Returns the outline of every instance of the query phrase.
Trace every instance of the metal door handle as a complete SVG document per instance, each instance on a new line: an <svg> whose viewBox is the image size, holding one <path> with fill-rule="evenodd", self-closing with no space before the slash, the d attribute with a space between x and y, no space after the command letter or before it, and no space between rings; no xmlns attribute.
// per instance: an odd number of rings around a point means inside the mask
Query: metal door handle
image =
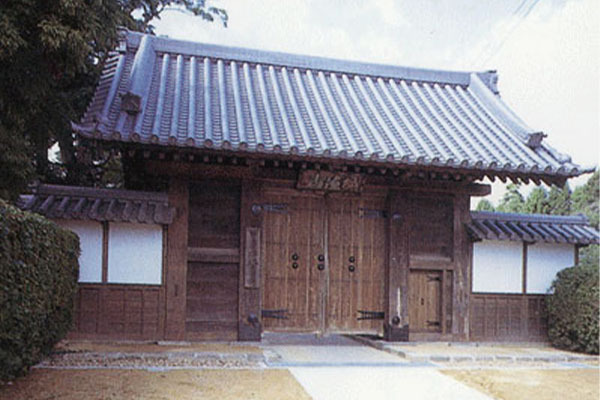
<svg viewBox="0 0 600 400"><path fill-rule="evenodd" d="M317 267L318 270L323 271L325 269L325 265L323 264L318 264Z"/></svg>

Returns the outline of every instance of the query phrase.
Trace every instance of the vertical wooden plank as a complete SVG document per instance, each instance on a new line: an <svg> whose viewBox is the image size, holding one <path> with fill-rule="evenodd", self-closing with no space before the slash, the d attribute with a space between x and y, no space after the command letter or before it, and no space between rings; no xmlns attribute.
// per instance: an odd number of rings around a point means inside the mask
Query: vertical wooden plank
<svg viewBox="0 0 600 400"><path fill-rule="evenodd" d="M188 233L189 189L187 180L181 178L173 177L169 183L168 197L170 205L176 208L176 214L172 223L169 227L169 233L167 243L167 264L165 280L166 284L165 321L165 338L169 340L183 340L185 336L185 303L187 267Z"/></svg>
<svg viewBox="0 0 600 400"><path fill-rule="evenodd" d="M109 222L105 221L102 224L102 278L101 276L102 283L107 283L108 277L108 257L109 245L108 241L109 237Z"/></svg>
<svg viewBox="0 0 600 400"><path fill-rule="evenodd" d="M259 239L263 236L261 231L262 215L264 211L260 212L259 206L262 202L262 183L245 179L242 183L240 221L241 234L240 239L240 271L238 299L238 340L245 341L260 341L262 329L260 297L261 289L260 281L261 270L264 260L263 248ZM258 236L259 240L258 244L254 242ZM251 266L255 271L247 271Z"/></svg>
<svg viewBox="0 0 600 400"><path fill-rule="evenodd" d="M442 295L441 304L441 309L440 318L441 330L442 334L446 334L446 323L447 301L447 283L448 275L446 270L441 271L441 297Z"/></svg>
<svg viewBox="0 0 600 400"><path fill-rule="evenodd" d="M385 308L384 339L388 341L408 341L409 324L408 307L408 253L407 214L402 212L407 209L401 193L396 190L392 190L388 193L387 206L388 216L386 230L386 241L385 292Z"/></svg>
<svg viewBox="0 0 600 400"><path fill-rule="evenodd" d="M454 198L453 228L454 244L453 260L455 268L454 272L452 324L452 333L455 340L469 340L469 301L471 276L470 275L471 246L464 224L470 221L470 206L469 195L465 194L456 194Z"/></svg>
<svg viewBox="0 0 600 400"><path fill-rule="evenodd" d="M165 319L166 315L166 295L165 297L166 292L165 285L166 287L167 265L168 267L167 248L169 227L166 224L163 228L163 236L162 234L163 241L162 264L162 276L161 285L158 291L157 318L158 316L157 325L157 331L156 336L163 338L165 337L165 331L166 323Z"/></svg>
<svg viewBox="0 0 600 400"><path fill-rule="evenodd" d="M522 294L526 294L527 292L527 266L528 248L528 244L525 242L523 242L522 257Z"/></svg>
<svg viewBox="0 0 600 400"><path fill-rule="evenodd" d="M244 265L244 287L248 289L258 289L260 285L260 259L261 253L260 249L261 243L261 230L257 227L246 227L245 232Z"/></svg>

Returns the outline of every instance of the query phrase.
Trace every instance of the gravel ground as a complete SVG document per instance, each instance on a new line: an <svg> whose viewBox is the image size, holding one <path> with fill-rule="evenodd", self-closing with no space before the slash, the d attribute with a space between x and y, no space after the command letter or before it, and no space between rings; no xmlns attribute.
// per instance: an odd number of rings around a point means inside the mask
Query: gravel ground
<svg viewBox="0 0 600 400"><path fill-rule="evenodd" d="M244 369L263 368L265 364L262 354L250 353L252 354L240 353L225 354L215 353L189 352L163 353L98 353L79 352L75 353L56 353L36 366L38 368L78 368L137 369L217 368L229 368Z"/></svg>

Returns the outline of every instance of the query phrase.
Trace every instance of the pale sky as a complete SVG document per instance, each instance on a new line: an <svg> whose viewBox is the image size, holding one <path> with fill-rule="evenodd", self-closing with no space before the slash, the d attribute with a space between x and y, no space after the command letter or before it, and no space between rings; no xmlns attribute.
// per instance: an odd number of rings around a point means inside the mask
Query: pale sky
<svg viewBox="0 0 600 400"><path fill-rule="evenodd" d="M438 0L264 0L216 0L211 3L229 12L229 27L224 29L220 23L210 24L176 10L165 12L161 20L154 22L157 34L175 38L217 44L379 63L428 68L476 71L493 69L498 71L500 96L534 131L544 131L548 136L545 140L560 151L569 154L575 162L585 166L598 166L600 154L600 0ZM491 201L496 202L504 192L502 185L494 183ZM585 177L569 181L572 188L585 181Z"/></svg>

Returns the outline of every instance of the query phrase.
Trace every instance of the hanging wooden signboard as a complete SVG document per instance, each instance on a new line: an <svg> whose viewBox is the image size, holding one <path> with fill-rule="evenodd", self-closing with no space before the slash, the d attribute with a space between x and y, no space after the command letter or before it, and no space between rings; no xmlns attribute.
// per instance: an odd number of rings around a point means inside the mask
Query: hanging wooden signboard
<svg viewBox="0 0 600 400"><path fill-rule="evenodd" d="M297 184L298 189L320 190L327 191L357 192L361 192L364 181L364 176L359 174L342 172L335 172L316 170L304 170L300 172Z"/></svg>

